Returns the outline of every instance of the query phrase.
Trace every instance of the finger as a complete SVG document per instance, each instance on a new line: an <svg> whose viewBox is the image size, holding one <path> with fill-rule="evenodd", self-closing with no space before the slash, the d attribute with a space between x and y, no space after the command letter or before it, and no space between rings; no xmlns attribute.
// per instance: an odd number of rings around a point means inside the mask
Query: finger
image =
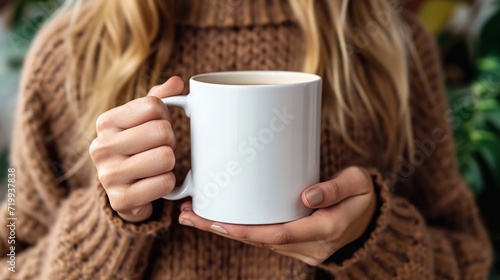
<svg viewBox="0 0 500 280"><path fill-rule="evenodd" d="M116 107L106 112L99 116L96 122L96 126L97 134L100 135L105 132L110 130L113 131L118 131L128 129L134 127L152 120L171 120L167 106L159 99L152 96L140 98L131 101L122 106Z"/></svg>
<svg viewBox="0 0 500 280"><path fill-rule="evenodd" d="M124 183L133 182L139 179L151 177L171 171L175 164L175 156L171 147L167 146L160 146L132 156L128 158L120 164L118 168L114 170L110 170L109 172L104 171L103 174L99 174L101 181L104 185L112 185L118 183Z"/></svg>
<svg viewBox="0 0 500 280"><path fill-rule="evenodd" d="M144 218L145 212L147 212L147 205L151 202L161 198L171 192L171 191L175 185L175 177L172 172L171 172L140 180L133 184L128 189L118 188L107 190L107 194L112 208L117 212L125 216L129 219L133 216L136 219Z"/></svg>
<svg viewBox="0 0 500 280"><path fill-rule="evenodd" d="M171 121L170 115L168 109L160 99L164 97L181 94L184 87L182 80L178 77L171 77L168 81L161 85L152 88L147 97L135 99L125 104L125 105L114 108L100 115L96 122L96 128L98 135L103 132L108 130L112 130L116 131L133 127L151 120L159 119L163 119Z"/></svg>
<svg viewBox="0 0 500 280"><path fill-rule="evenodd" d="M130 186L125 192L125 200L129 200L130 206L135 207L144 205L152 201L159 199L168 194L172 191L175 186L176 180L175 176L172 171L159 175L139 180Z"/></svg>
<svg viewBox="0 0 500 280"><path fill-rule="evenodd" d="M325 208L337 204L346 199L353 196L365 194L373 188L373 183L368 173L363 169L356 167L349 167L338 174L334 179L316 184L306 189L302 194L302 201L307 207L314 208Z"/></svg>
<svg viewBox="0 0 500 280"><path fill-rule="evenodd" d="M160 85L154 87L149 91L148 96L153 96L161 99L166 97L178 95L183 93L184 88L184 84L183 80L179 77L178 76L174 76L170 78L166 81L166 82Z"/></svg>
<svg viewBox="0 0 500 280"><path fill-rule="evenodd" d="M211 230L206 230L215 222L201 218L200 220L192 217L192 204L190 201L182 204L181 209L182 213L179 217L179 221L182 225L185 221L189 221L188 225L197 227L205 230L210 231L231 239L237 240L246 244L265 249L272 249L277 253L286 256L292 257L303 261L310 265L317 265L324 260L333 254L338 247L335 243L331 243L318 238L305 242L284 244L282 245L252 241L235 237L230 234L232 225L218 223L214 223L226 229L229 228L228 234L226 234ZM253 228L261 226L247 226ZM266 233L262 233L263 236Z"/></svg>
<svg viewBox="0 0 500 280"><path fill-rule="evenodd" d="M129 222L139 222L143 221L147 219L151 216L153 209L152 205L153 204L149 203L147 204L130 211L124 212L117 212L120 217L125 220Z"/></svg>
<svg viewBox="0 0 500 280"><path fill-rule="evenodd" d="M175 149L176 141L170 121L165 120L153 120L135 127L122 131L110 138L107 145L107 152L111 154L132 155L140 153L161 146L169 146Z"/></svg>
<svg viewBox="0 0 500 280"><path fill-rule="evenodd" d="M300 224L295 225L295 232L303 237L289 242L280 237L280 225L258 226L245 226L219 223L204 219L196 215L191 209L192 204L189 202L181 205L182 212L179 218L179 222L184 225L193 226L199 229L207 231L260 248L274 249L275 252L286 256L294 257L311 265L318 265L320 261L329 257L334 251L333 246L324 241L317 241L322 239L317 236L317 229L309 227L311 235L304 234L297 231L301 226ZM244 237L243 235L237 236L239 232L246 232ZM307 242L301 242L302 238L309 239Z"/></svg>
<svg viewBox="0 0 500 280"><path fill-rule="evenodd" d="M181 211L181 212L185 210L192 210L192 201L184 201L186 202L182 203L180 207Z"/></svg>
<svg viewBox="0 0 500 280"><path fill-rule="evenodd" d="M329 221L330 224L325 225L325 217L321 215L312 215L289 223L268 225L244 225L228 224L210 221L199 216L191 210L187 209L180 214L179 221L187 220L195 227L202 230L219 234L231 239L242 241L246 241L276 245L282 245L301 242L306 242L317 239L318 237L327 236L335 221ZM180 208L184 207L188 208L188 204L184 204Z"/></svg>

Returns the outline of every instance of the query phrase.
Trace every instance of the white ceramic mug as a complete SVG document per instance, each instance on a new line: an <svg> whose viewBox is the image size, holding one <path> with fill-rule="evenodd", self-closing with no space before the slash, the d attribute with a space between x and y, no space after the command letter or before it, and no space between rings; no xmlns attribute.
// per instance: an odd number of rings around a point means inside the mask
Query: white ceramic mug
<svg viewBox="0 0 500 280"><path fill-rule="evenodd" d="M288 222L309 215L312 211L304 206L301 200L301 192L307 187L319 182L319 160L320 138L321 94L322 81L319 76L306 73L278 71L238 71L212 73L197 75L190 79L190 91L189 95L164 98L163 102L169 106L182 107L191 122L191 141L192 167L181 186L173 190L165 199L176 200L189 196L193 197L193 211L201 217L215 221L238 224L267 224Z"/></svg>

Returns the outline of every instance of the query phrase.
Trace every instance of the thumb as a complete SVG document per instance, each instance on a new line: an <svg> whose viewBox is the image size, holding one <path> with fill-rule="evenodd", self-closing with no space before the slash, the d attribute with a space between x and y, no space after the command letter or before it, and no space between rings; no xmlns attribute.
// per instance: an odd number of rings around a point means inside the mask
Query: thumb
<svg viewBox="0 0 500 280"><path fill-rule="evenodd" d="M302 200L305 205L310 208L323 208L332 206L337 204L348 198L359 195L365 194L369 192L373 189L373 185L370 175L364 170L357 167L349 167L341 172L332 179L328 181L319 183L309 187L302 194Z"/></svg>
<svg viewBox="0 0 500 280"><path fill-rule="evenodd" d="M161 99L166 97L178 95L182 94L182 93L184 89L184 85L183 81L180 77L176 76L172 76L174 77L169 78L166 82L160 85L155 86L149 91L148 96L154 96Z"/></svg>

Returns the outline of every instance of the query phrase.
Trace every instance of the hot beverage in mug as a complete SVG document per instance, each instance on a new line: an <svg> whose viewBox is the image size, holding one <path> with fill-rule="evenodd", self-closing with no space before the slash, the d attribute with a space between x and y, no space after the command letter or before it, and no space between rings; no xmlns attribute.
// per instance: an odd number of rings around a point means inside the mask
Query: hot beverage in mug
<svg viewBox="0 0 500 280"><path fill-rule="evenodd" d="M243 224L266 224L287 222L309 215L312 211L304 206L300 197L303 190L319 181L320 124L321 106L321 77L308 73L277 71L237 71L202 74L190 78L190 91L189 95L164 98L163 102L169 106L182 106L191 123L191 142L192 168L186 177L183 184L164 198L174 200L189 196L193 197L193 210L197 215L210 220L228 223Z"/></svg>

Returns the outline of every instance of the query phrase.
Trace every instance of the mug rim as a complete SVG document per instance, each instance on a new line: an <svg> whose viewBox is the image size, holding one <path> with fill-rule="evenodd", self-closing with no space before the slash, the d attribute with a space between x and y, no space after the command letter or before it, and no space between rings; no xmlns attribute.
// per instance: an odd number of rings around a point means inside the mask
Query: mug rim
<svg viewBox="0 0 500 280"><path fill-rule="evenodd" d="M204 73L195 75L190 78L190 82L192 82L211 86L235 88L240 87L285 87L293 85L303 85L317 82L323 80L320 76L311 73L295 71L256 70L245 70L243 71L227 71ZM262 83L250 84L252 82L234 82L235 79L239 77L241 78L250 75L254 76L259 76L259 79L269 80L269 84ZM232 79L234 84L227 82L210 81L209 79L217 78L224 79ZM274 83L273 79L281 79L281 82Z"/></svg>

